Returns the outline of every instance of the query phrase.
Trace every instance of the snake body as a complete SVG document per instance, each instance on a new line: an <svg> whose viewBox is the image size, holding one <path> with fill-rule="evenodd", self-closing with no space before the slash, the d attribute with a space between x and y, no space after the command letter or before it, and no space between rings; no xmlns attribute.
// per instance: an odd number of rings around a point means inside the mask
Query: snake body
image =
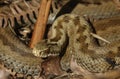
<svg viewBox="0 0 120 79"><path fill-rule="evenodd" d="M27 76L28 75L34 76L38 76L38 75L40 71L39 65L40 65L41 60L38 58L32 55L34 54L30 53L32 52L32 49L29 48L25 45L13 34L9 28L0 28L0 46L1 44L0 53L0 59L3 63L4 66L14 72L16 72L16 74L22 74Z"/></svg>
<svg viewBox="0 0 120 79"><path fill-rule="evenodd" d="M76 61L79 66L82 67L82 68L94 73L106 72L114 69L119 68L120 64L120 56L119 58L120 50L120 39L117 40L109 44L102 47L97 44L97 40L91 36L91 33L94 33L93 27L90 22L83 17L76 15L70 14L67 14L60 16L54 23L51 29L51 36L46 43L46 48L48 43L48 48L50 51L55 44L57 48L58 46L58 49L55 53L55 50L45 53L40 51L42 49L37 49L37 46L34 51L33 49L34 52L33 52L35 56L45 57L50 56L56 55L59 53L63 52L63 48L65 48L66 44L68 43L66 50L65 55L64 54L61 60L61 65L63 69L67 70L69 67L71 58L73 57ZM120 29L119 25L118 28ZM113 22L115 19L113 20L112 18ZM40 44L39 42L38 44ZM50 45L51 43L51 47ZM68 41L69 40L69 43Z"/></svg>

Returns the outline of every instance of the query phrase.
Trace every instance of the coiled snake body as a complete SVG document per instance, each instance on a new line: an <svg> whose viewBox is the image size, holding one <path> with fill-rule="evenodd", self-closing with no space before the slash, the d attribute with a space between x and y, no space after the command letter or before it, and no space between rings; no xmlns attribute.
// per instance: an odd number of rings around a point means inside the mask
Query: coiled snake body
<svg viewBox="0 0 120 79"><path fill-rule="evenodd" d="M20 41L11 31L8 27L6 28L0 28L0 46L1 44L0 53L0 59L3 63L4 67L8 68L9 69L14 72L16 72L16 76L18 74L22 74L27 76L29 75L34 76L38 76L39 72L40 74L40 70L39 66L41 61L40 58L35 57L31 52L32 52L32 49L29 48Z"/></svg>
<svg viewBox="0 0 120 79"><path fill-rule="evenodd" d="M65 56L64 54L61 60L61 65L63 69L67 70L69 67L71 58L75 59L78 65L84 69L85 69L91 72L96 73L101 72L105 72L114 69L119 68L120 64L120 39L104 46L102 47L97 44L98 39L97 41L91 34L92 33L94 33L93 27L91 23L87 20L86 21L85 17L81 17L77 15L70 14L67 14L60 16L54 23L51 29L51 34L50 38L46 41L44 42L46 43L44 47L46 47L44 51L41 51L41 48L38 46L42 43L38 43L34 49L33 52L35 56L44 57L52 56L54 55L58 55L63 52L63 50L68 42L68 44L66 49ZM55 48L53 51L52 48L55 47ZM51 51L46 51L49 50ZM67 41L69 40L69 42Z"/></svg>

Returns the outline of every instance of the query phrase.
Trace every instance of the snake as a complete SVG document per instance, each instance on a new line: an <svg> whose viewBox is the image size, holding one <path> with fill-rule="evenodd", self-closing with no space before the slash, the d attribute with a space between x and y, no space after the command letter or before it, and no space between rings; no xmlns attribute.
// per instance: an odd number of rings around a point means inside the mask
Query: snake
<svg viewBox="0 0 120 79"><path fill-rule="evenodd" d="M8 28L2 28L1 26L0 31L1 32L0 35L1 36L0 39L1 48L0 51L0 59L3 64L5 68L10 69L11 71L16 73L16 75L18 74L22 74L28 76L28 75L33 76L37 76L40 72L40 62L41 62L40 58L36 57L31 53L32 51L32 49L31 49L20 41L13 33L10 29L11 28L6 27Z"/></svg>
<svg viewBox="0 0 120 79"><path fill-rule="evenodd" d="M98 43L98 39L95 39L91 34L91 33L95 33L92 23L83 16L76 15L72 14L65 14L56 19L51 28L51 36L43 42L46 44L42 44L44 48L45 49L41 48L41 47L41 42L38 43L33 50L33 54L38 57L46 57L44 58L51 56L57 56L63 53L64 49L66 48L65 54L63 56L60 63L62 68L67 71L70 67L70 61L73 55L73 59L75 59L77 64L84 69L90 72L95 73L103 73L111 70L118 69L120 68L120 37L118 34L118 39L116 40L112 40L116 38L111 39L111 43L103 46L100 46ZM115 24L116 23L120 22L119 21L113 18L111 19L102 21L100 22L104 22L103 24L103 26L106 21L106 24L111 23ZM120 29L119 25L116 24L117 30L119 30ZM104 27L104 28L108 29L110 28ZM113 32L115 34L117 34L117 32ZM112 24L111 27L113 27ZM115 17L118 18L120 17ZM112 32L112 28L111 31ZM111 22L112 21L114 22ZM117 21L119 22L116 22ZM101 24L102 26L102 23ZM119 32L118 33L119 35Z"/></svg>
<svg viewBox="0 0 120 79"><path fill-rule="evenodd" d="M53 55L51 56L56 56L60 54L60 51L62 55L63 53L63 49L66 48L67 45L69 45L70 49L72 45L70 45L67 43L68 37L72 37L69 39L69 43L71 40L71 44L74 38L75 39L77 38L69 31L74 31L74 34L76 31L71 29L75 29L77 30L78 27L76 27L72 24L78 24L76 23L77 21L78 22L76 16L70 15L63 15L56 20L52 26L52 30L56 33L51 33L53 34L50 38L52 39L44 40L37 44L36 46L33 50L29 48L29 47L25 45L12 33L8 27L4 28L0 27L0 42L1 46L0 51L0 59L3 63L4 66L17 74L23 74L27 76L29 75L34 76L38 75L40 73L40 69L39 66L42 61L39 57L35 57L38 56L47 57ZM65 53L61 61L61 65L63 69L66 69L70 66L67 66L69 62L66 63L66 64L63 62L69 61L70 57L68 57L68 60L64 60L66 59L66 55L68 56L70 55L71 57L71 54L69 54ZM112 4L112 10L108 16L110 17L112 13L112 16L117 15L119 16L119 11L116 10ZM74 57L76 58L74 59L78 59L77 62L80 61L79 57L75 56L79 54L80 53L76 53ZM86 20L85 22L83 17L82 20L82 21L89 25L89 24ZM119 58L116 57L116 62L119 63ZM94 17L94 19L96 19L101 16L98 15L98 17ZM105 15L106 17L106 13L104 12L103 12L103 16ZM95 22L94 24L96 25L100 23ZM70 25L70 27L69 29L66 25ZM87 56L91 58L91 56L89 55L84 55ZM84 45L84 41L81 41L83 44ZM89 38L89 34L88 34L87 38ZM67 49L69 53L69 51L68 47ZM89 33L89 28L88 27L88 31ZM103 7L107 7L109 6L105 6ZM79 22L78 25L80 25L81 26ZM76 47L72 47L72 49L74 48ZM74 51L78 51L78 48L77 50ZM93 72L97 72L97 69L96 71ZM100 71L103 72L104 70ZM102 9L103 8L99 9L102 10ZM71 23L70 23L69 23L70 20ZM73 23L71 22L75 22L75 23ZM34 53L35 55L35 56L33 55ZM102 59L104 57L103 55ZM93 69L89 70L92 71L92 70ZM60 30L55 30L58 29ZM38 50L41 49L43 50ZM103 61L106 62L108 61ZM91 17L93 17L92 15ZM115 47L117 47L116 45ZM109 11L108 12L109 14ZM67 23L68 21L68 24ZM114 23L113 24L114 26ZM69 35L71 36L68 36ZM48 53L49 52L51 53Z"/></svg>

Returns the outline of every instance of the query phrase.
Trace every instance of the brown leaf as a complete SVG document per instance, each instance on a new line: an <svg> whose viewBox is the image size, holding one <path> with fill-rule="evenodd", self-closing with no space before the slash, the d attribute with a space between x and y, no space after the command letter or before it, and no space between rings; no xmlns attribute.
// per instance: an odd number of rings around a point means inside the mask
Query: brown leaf
<svg viewBox="0 0 120 79"><path fill-rule="evenodd" d="M61 70L60 63L60 58L58 57L50 57L44 61L41 65L42 66L44 75L49 76L47 75L51 76L60 75L64 73L65 72Z"/></svg>

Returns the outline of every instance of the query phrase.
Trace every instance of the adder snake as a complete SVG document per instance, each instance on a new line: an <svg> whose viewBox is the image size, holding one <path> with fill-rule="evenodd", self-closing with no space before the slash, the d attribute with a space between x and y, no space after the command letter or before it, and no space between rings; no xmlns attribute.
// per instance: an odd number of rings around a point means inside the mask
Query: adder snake
<svg viewBox="0 0 120 79"><path fill-rule="evenodd" d="M103 46L99 46L98 42L99 41L90 34L95 32L93 29L93 25L84 17L83 17L76 15L70 14L66 14L61 16L54 22L54 23L51 28L51 36L45 41L43 42L46 43L41 45L46 48L42 49L44 48L40 48L41 43L39 42L33 50L33 54L36 56L41 57L45 57L59 55L63 52L63 48L64 49L66 45L66 51L61 60L61 65L64 70L66 70L70 68L70 61L72 57L76 60L77 64L84 69L85 69L91 72L96 73L100 72L104 72L115 69L120 67L120 36L118 35L118 39L116 40L111 40L111 43ZM104 23L106 22L108 23L112 21L113 21L112 24L120 22L115 22L116 20L117 19L113 18L106 21L104 19ZM119 31L120 28L120 26L119 25L115 25L118 26L115 28ZM120 32L119 32L118 33L119 35L120 33ZM54 50L52 49L55 48ZM104 28L106 28L105 26ZM109 29L108 27L107 29ZM117 32L115 33L117 34ZM114 39L116 39L115 37ZM111 31L112 33L112 30Z"/></svg>
<svg viewBox="0 0 120 79"><path fill-rule="evenodd" d="M114 63L113 68L117 67L116 65L119 64L119 55L116 55L118 53L118 54L120 53L115 50L117 50L119 46L119 38L117 40L115 39L111 39L111 42L115 41L118 41L118 45L117 43L114 45L111 44L105 47L102 47L103 52L102 54L98 52L96 54L96 50L97 51L99 50L95 47L102 48L98 46L95 46L98 44L95 44L94 49L92 48L89 52L88 46L93 46L90 44L94 44L94 39L95 38L91 37L90 32L92 32L91 28L88 22L83 18L77 16L71 15L63 15L56 20L52 27L52 36L47 40L43 41L41 42L43 43L38 43L38 47L35 47L34 52L35 55L39 56L42 54L42 56L59 55L60 51L61 53L63 52L63 48L66 49L66 52L62 58L61 63L62 68L66 70L69 68L69 63L71 59L71 56L74 55L74 57L77 61L78 64L84 68L92 72L103 72L112 69L111 67L111 63L108 63L108 60L111 61L115 62L115 64ZM3 63L5 67L12 70L19 74L20 73L26 75L30 75L35 76L39 74L40 72L40 71L39 67L38 67L42 60L36 57L31 54L32 50L23 44L18 40L10 30L11 29L5 28L0 27L0 37L1 35L0 42L1 46L0 51L0 59ZM114 5L103 5L103 8L102 8L98 9L98 13L95 17L91 16L90 14L90 17L92 17L95 19L96 19L101 16L99 16L99 12L101 12L101 13L103 17L104 15L108 18L112 16L119 16L120 14L120 12L115 9ZM87 68L95 64L97 60L100 62L101 62L107 66L108 67L102 66L93 70L93 67L89 68ZM110 50L114 50L116 51L115 55L115 57L109 59L105 59L110 57L105 57L110 54L106 53ZM119 28L119 19L115 18L110 19L114 21L114 22L111 21L111 25L110 29L117 21L118 27L115 29L118 30ZM116 34L111 30L114 33L109 37L110 38L114 38L112 36L120 37L119 36L119 31L117 36L117 34ZM110 11L102 12L101 11L104 8L109 8L111 7ZM99 24L103 21L99 22L92 23L96 26L101 25ZM105 28L108 29L106 32L108 35L104 36L106 37L109 35L109 26ZM83 58L84 60L81 61L81 58L83 57L90 58L86 60L87 59ZM102 30L97 32L101 34L102 35L103 35ZM43 49L41 50L43 53L39 53L39 49ZM93 62L95 63L86 63L89 61ZM83 12L82 16L83 15L85 14L83 13L87 11L81 11ZM95 51L95 54L93 54L89 53L91 52L93 53ZM94 58L98 55L98 59ZM80 34L84 32L86 33L84 34ZM69 43L65 43L68 41L69 39ZM108 48L108 50L105 50L105 48ZM108 20L107 19L104 21L110 21ZM86 28L82 27L85 25ZM103 26L105 22L102 23ZM108 23L106 22L106 26ZM96 10L92 9L94 10L93 12ZM88 29L87 30L87 31L84 30ZM50 41L47 41L49 40L50 38ZM80 53L80 57L79 54L79 52ZM80 46L80 51L79 49ZM82 55L83 53L83 56L81 56ZM81 22L82 20L82 24ZM79 38L80 36L80 40ZM67 45L67 49L66 47ZM91 50L93 50L93 52L92 51Z"/></svg>

